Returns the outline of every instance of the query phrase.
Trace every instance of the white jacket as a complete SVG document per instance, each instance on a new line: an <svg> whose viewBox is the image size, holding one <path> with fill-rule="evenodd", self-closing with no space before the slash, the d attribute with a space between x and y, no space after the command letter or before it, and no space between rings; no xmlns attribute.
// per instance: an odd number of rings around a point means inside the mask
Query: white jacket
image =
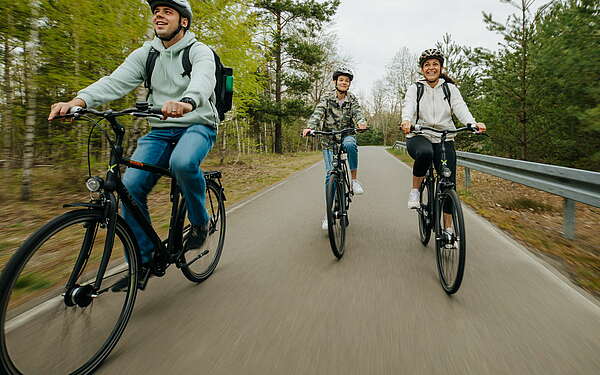
<svg viewBox="0 0 600 375"><path fill-rule="evenodd" d="M440 78L435 88L430 87L426 80L420 80L424 85L424 91L419 106L420 113L418 123L422 125L442 130L447 129L456 129L452 119L450 106L447 100L445 100L442 85L445 80ZM448 86L451 94L451 104L453 113L463 124L474 123L476 122L466 105L457 87L449 82ZM415 124L417 116L417 84L412 84L408 89L405 96L402 109L402 121L409 120L411 124ZM440 143L440 135L429 131L423 131L423 135L433 143ZM454 139L455 134L449 134L446 139L450 141ZM407 138L413 137L416 134L408 133Z"/></svg>

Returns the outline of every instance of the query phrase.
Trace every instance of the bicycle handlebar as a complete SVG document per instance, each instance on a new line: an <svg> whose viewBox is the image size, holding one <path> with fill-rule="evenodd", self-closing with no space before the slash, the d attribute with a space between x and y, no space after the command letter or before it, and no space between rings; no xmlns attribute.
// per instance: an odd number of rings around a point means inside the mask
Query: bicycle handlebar
<svg viewBox="0 0 600 375"><path fill-rule="evenodd" d="M85 108L77 106L73 106L70 110L68 114L55 116L53 119L61 119L70 118L77 119L86 114L91 114L99 117L108 118L113 118L125 115L132 115L136 117L152 117L162 119L163 115L161 108L150 108L147 103L141 103L136 103L136 107L128 108L120 111L116 111L109 109L105 111L99 111L92 108Z"/></svg>
<svg viewBox="0 0 600 375"><path fill-rule="evenodd" d="M454 129L456 130L441 130L417 124L411 126L411 132L413 131L418 132L422 132L423 130L434 131L432 132L443 134L443 133L450 134L461 132L466 130L471 131L476 134L484 134L478 132L478 127L471 123L467 123L465 127Z"/></svg>
<svg viewBox="0 0 600 375"><path fill-rule="evenodd" d="M368 130L369 129L353 128L346 128L341 130L333 131L328 131L330 132L323 131L313 130L306 135L309 136L313 136L320 135L329 136L333 136L341 134L355 134L355 133Z"/></svg>

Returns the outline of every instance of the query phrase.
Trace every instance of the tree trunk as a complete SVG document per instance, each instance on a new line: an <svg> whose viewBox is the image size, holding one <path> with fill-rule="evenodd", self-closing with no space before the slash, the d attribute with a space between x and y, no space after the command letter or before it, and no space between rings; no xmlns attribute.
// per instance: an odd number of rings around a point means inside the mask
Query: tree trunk
<svg viewBox="0 0 600 375"><path fill-rule="evenodd" d="M36 105L37 107L36 97L38 88L35 80L37 75L38 67L37 55L39 44L38 15L39 9L39 5L36 0L31 3L31 21L30 47L28 52L26 43L24 46L25 66L29 67L26 69L25 86L27 105L25 127L23 166L23 173L21 187L21 200L26 201L31 200L31 178L34 155L34 135L36 119Z"/></svg>
<svg viewBox="0 0 600 375"><path fill-rule="evenodd" d="M237 155L236 162L239 161L241 151L241 147L240 134L239 126L237 118L235 120L236 131L237 141Z"/></svg>
<svg viewBox="0 0 600 375"><path fill-rule="evenodd" d="M276 16L277 24L274 47L275 51L276 68L275 69L275 96L277 109L281 112L282 90L282 19L280 11ZM276 117L275 126L275 153L283 154L282 141L282 124L281 113Z"/></svg>
<svg viewBox="0 0 600 375"><path fill-rule="evenodd" d="M521 137L522 145L521 156L523 160L527 160L528 154L527 150L528 146L528 129L527 102L528 86L527 88L528 80L528 40L529 28L527 22L527 13L529 7L525 0L521 0L522 20L522 36L521 43L522 51L521 81L521 105L519 118L521 129Z"/></svg>
<svg viewBox="0 0 600 375"><path fill-rule="evenodd" d="M13 128L12 124L13 120L12 116L13 104L10 70L11 70L11 47L9 41L8 33L4 39L4 62L3 60L4 65L3 86L5 106L2 117L3 149L4 168L7 170L11 167L11 145L12 137L11 137ZM7 19L9 26L11 21ZM10 19L10 12L8 12L9 16Z"/></svg>

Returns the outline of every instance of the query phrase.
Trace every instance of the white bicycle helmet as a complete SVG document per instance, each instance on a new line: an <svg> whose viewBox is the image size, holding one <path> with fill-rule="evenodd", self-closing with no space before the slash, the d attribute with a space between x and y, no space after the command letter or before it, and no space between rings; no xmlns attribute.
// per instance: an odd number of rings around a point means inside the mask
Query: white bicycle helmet
<svg viewBox="0 0 600 375"><path fill-rule="evenodd" d="M419 60L419 66L422 67L425 62L430 59L437 59L443 67L444 61L444 56L442 52L438 49L437 48L433 48L431 49L427 49L420 55Z"/></svg>
<svg viewBox="0 0 600 375"><path fill-rule="evenodd" d="M156 7L161 5L169 7L174 9L183 17L189 20L186 30L191 26L192 20L192 10L190 5L187 0L147 0L148 3L153 13Z"/></svg>
<svg viewBox="0 0 600 375"><path fill-rule="evenodd" d="M336 81L339 76L344 75L348 77L349 77L350 81L352 81L354 76L353 71L349 68L344 66L340 66L333 74L333 80Z"/></svg>

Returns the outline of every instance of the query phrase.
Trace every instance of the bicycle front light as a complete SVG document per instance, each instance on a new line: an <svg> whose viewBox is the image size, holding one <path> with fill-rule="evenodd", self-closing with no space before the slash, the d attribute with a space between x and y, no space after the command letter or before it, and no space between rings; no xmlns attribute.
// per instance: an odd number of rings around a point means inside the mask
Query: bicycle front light
<svg viewBox="0 0 600 375"><path fill-rule="evenodd" d="M448 168L444 168L442 172L443 176L447 178L449 178L452 174L451 170Z"/></svg>
<svg viewBox="0 0 600 375"><path fill-rule="evenodd" d="M87 188L90 192L95 192L99 191L102 187L103 185L103 181L100 177L94 176L90 177L86 180L85 184Z"/></svg>

